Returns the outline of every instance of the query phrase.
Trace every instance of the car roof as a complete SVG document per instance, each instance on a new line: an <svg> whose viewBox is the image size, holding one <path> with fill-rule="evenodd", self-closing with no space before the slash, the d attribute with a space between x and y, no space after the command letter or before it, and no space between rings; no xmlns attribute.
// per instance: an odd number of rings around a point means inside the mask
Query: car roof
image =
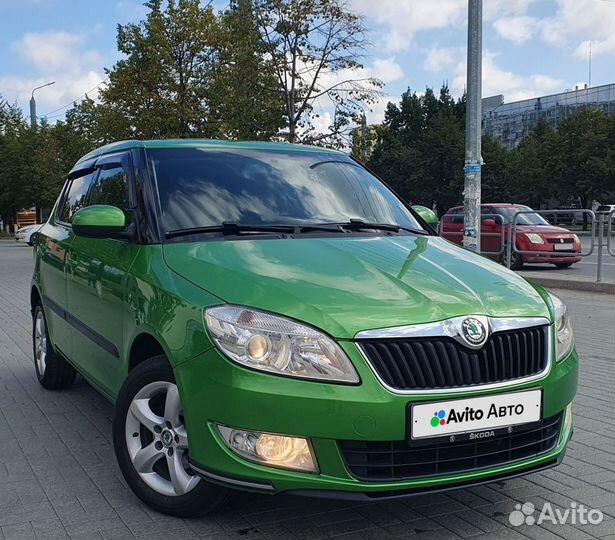
<svg viewBox="0 0 615 540"><path fill-rule="evenodd" d="M231 149L274 151L319 152L325 152L340 155L347 155L342 152L314 146L284 143L252 141L236 141L205 139L162 139L158 140L127 140L111 143L93 150L79 159L74 168L82 163L103 155L136 148L152 149L157 148L188 148Z"/></svg>
<svg viewBox="0 0 615 540"><path fill-rule="evenodd" d="M509 203L481 203L481 207L485 207L486 206L500 208L500 207L517 208L524 207L525 209L528 205ZM449 211L465 208L462 206L457 206L449 209L447 212L451 212Z"/></svg>

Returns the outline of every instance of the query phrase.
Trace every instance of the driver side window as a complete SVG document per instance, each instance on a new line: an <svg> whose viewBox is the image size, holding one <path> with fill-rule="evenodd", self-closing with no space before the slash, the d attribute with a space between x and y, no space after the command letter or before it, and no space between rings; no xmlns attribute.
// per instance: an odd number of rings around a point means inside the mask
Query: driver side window
<svg viewBox="0 0 615 540"><path fill-rule="evenodd" d="M66 224L71 224L72 216L80 209L88 206L88 192L93 181L96 175L96 171L82 176L76 177L71 180L66 193L63 199L62 205L58 212L58 217L60 221Z"/></svg>

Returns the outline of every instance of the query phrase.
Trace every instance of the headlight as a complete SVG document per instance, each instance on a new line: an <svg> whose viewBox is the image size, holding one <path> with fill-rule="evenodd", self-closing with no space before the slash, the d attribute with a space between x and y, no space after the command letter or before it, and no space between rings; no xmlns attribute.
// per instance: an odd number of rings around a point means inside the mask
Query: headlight
<svg viewBox="0 0 615 540"><path fill-rule="evenodd" d="M539 234L535 233L525 233L525 236L528 238L531 243L536 244L544 244L544 240L543 239Z"/></svg>
<svg viewBox="0 0 615 540"><path fill-rule="evenodd" d="M570 318L568 314L566 306L560 298L549 292L554 309L555 317L556 339L556 359L559 361L563 359L571 350L574 344L573 333Z"/></svg>
<svg viewBox="0 0 615 540"><path fill-rule="evenodd" d="M358 383L359 378L352 364L338 345L329 337L314 329L285 318L238 306L221 306L205 310L205 324L218 348L230 359L247 367L276 374L331 382Z"/></svg>

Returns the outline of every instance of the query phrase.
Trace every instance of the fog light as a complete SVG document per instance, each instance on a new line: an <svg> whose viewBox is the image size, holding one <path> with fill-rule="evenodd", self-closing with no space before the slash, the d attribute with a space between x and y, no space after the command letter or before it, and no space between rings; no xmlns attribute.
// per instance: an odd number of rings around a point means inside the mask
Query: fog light
<svg viewBox="0 0 615 540"><path fill-rule="evenodd" d="M228 446L234 453L248 460L269 466L314 473L318 471L309 441L305 438L295 437L266 433L241 430L227 427L228 426L217 425L217 429Z"/></svg>

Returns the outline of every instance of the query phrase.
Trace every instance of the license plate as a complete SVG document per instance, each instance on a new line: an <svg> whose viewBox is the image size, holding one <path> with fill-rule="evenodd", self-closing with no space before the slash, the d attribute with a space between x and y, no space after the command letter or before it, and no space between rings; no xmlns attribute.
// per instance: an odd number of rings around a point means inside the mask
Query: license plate
<svg viewBox="0 0 615 540"><path fill-rule="evenodd" d="M419 404L411 406L411 439L425 439L494 429L539 421L541 417L542 393L540 389L527 391L480 397Z"/></svg>
<svg viewBox="0 0 615 540"><path fill-rule="evenodd" d="M557 251L573 251L573 249L572 244L554 244L554 250Z"/></svg>

